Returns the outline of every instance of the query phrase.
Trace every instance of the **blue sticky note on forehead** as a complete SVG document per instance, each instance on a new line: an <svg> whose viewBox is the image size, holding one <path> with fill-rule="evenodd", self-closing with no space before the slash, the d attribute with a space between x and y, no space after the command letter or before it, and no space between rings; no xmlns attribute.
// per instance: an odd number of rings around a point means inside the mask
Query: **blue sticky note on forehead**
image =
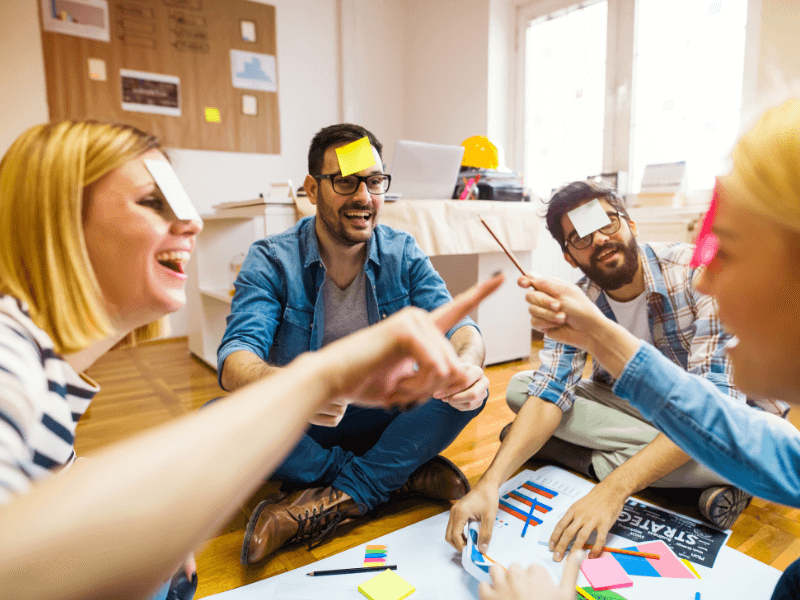
<svg viewBox="0 0 800 600"><path fill-rule="evenodd" d="M590 201L567 213L579 237L583 237L605 226L610 224L610 220L604 209L597 198Z"/></svg>

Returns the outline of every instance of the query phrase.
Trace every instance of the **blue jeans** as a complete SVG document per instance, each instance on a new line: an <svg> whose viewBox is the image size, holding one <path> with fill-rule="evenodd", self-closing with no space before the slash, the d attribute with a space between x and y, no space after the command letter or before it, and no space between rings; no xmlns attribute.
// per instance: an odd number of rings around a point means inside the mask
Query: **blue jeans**
<svg viewBox="0 0 800 600"><path fill-rule="evenodd" d="M800 560L797 560L786 569L777 584L772 596L772 600L796 600L800 599Z"/></svg>
<svg viewBox="0 0 800 600"><path fill-rule="evenodd" d="M333 487L348 494L371 509L388 500L390 493L402 486L416 469L448 447L468 423L483 410L486 401L477 409L462 412L441 401L434 399L407 412L379 410L350 405L338 426L334 428L313 425L272 477L302 487Z"/></svg>

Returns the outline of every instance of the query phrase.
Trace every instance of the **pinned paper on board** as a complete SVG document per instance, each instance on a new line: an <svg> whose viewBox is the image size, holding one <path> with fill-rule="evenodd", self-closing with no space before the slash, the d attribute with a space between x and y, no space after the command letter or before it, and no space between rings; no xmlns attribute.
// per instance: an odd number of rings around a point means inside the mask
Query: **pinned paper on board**
<svg viewBox="0 0 800 600"><path fill-rule="evenodd" d="M581 564L581 570L586 578L594 589L599 591L633 586L633 582L621 565L612 555L604 554L599 557L594 559L586 559Z"/></svg>
<svg viewBox="0 0 800 600"><path fill-rule="evenodd" d="M178 220L194 220L202 223L202 219L194 206L171 165L167 161L145 159L144 163Z"/></svg>
<svg viewBox="0 0 800 600"><path fill-rule="evenodd" d="M205 118L207 122L212 122L217 123L221 122L220 112L218 108L210 107L205 107Z"/></svg>
<svg viewBox="0 0 800 600"><path fill-rule="evenodd" d="M611 223L609 217L597 198L578 207L567 213L579 237L583 237L592 233Z"/></svg>
<svg viewBox="0 0 800 600"><path fill-rule="evenodd" d="M342 176L347 176L372 166L376 163L369 137L365 136L360 139L336 149L336 152Z"/></svg>
<svg viewBox="0 0 800 600"><path fill-rule="evenodd" d="M402 600L414 593L415 588L392 570L387 569L358 586L358 591L371 600Z"/></svg>
<svg viewBox="0 0 800 600"><path fill-rule="evenodd" d="M387 552L387 546L383 545L366 545L365 556L363 566L368 567L384 566L386 562Z"/></svg>

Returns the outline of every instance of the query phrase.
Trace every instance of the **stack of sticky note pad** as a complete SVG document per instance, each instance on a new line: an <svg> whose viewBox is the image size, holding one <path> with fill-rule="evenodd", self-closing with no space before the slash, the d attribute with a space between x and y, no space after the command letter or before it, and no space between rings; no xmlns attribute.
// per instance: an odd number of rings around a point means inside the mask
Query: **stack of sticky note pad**
<svg viewBox="0 0 800 600"><path fill-rule="evenodd" d="M416 590L413 586L393 571L388 569L379 574L358 586L358 591L371 600L402 600L412 594Z"/></svg>
<svg viewBox="0 0 800 600"><path fill-rule="evenodd" d="M366 567L383 566L386 564L387 550L387 546L383 545L367 545L365 555L363 566Z"/></svg>

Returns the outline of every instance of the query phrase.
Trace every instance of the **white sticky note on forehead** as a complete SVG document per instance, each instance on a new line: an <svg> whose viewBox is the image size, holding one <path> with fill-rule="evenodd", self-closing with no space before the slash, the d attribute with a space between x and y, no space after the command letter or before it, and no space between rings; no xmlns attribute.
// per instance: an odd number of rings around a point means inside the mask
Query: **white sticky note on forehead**
<svg viewBox="0 0 800 600"><path fill-rule="evenodd" d="M590 201L567 213L579 237L583 237L607 225L611 222L604 209L597 198Z"/></svg>
<svg viewBox="0 0 800 600"><path fill-rule="evenodd" d="M168 162L156 160L145 159L144 163L176 216L180 220L194 220L202 223L202 219L187 194L172 166Z"/></svg>

